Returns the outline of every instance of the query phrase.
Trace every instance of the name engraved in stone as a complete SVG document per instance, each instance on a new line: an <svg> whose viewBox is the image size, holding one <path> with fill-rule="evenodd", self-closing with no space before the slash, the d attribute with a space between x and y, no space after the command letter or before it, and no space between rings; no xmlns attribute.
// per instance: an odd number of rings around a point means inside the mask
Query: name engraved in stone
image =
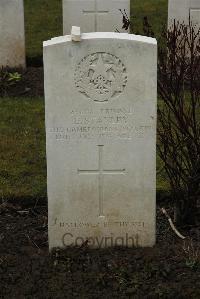
<svg viewBox="0 0 200 299"><path fill-rule="evenodd" d="M107 139L111 138L116 139L132 139L133 137L144 138L147 133L152 131L153 127L149 125L142 125L140 126L96 126L91 127L87 126L78 126L63 128L65 127L60 127L50 128L49 131L52 135L53 138L57 141L66 141L82 139L90 139L103 138Z"/></svg>
<svg viewBox="0 0 200 299"><path fill-rule="evenodd" d="M93 111L92 109L80 110L72 110L68 117L69 117L69 126L66 127L64 126L49 128L49 132L56 141L65 141L82 140L86 139L90 140L98 138L111 139L123 139L127 140L131 139L135 137L141 138L146 136L153 128L151 124L152 118L145 125L141 120L141 124L135 121L135 117L133 109L129 108L106 108Z"/></svg>

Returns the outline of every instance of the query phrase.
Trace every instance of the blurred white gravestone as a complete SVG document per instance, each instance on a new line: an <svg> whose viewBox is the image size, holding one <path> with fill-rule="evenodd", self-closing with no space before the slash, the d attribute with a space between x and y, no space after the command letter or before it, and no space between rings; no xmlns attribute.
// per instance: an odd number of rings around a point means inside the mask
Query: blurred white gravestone
<svg viewBox="0 0 200 299"><path fill-rule="evenodd" d="M19 67L25 67L25 43L24 20L24 9L23 0L0 0L0 39L1 43L0 50L0 66Z"/></svg>
<svg viewBox="0 0 200 299"><path fill-rule="evenodd" d="M174 20L177 22L186 24L187 25L188 25L190 20L192 24L191 25L200 27L200 0L169 0L168 13L168 24L169 28L174 22Z"/></svg>
<svg viewBox="0 0 200 299"><path fill-rule="evenodd" d="M126 32L122 28L123 24L121 23L123 18L120 9L124 12L125 9L128 18L130 18L130 0L63 0L63 30L64 34L70 34L72 25L80 26L82 32L113 32L117 30L120 32Z"/></svg>
<svg viewBox="0 0 200 299"><path fill-rule="evenodd" d="M153 246L155 242L155 209L156 187L156 118L157 96L156 90L157 80L157 45L155 39L127 34L119 33L89 33L81 35L81 42L73 42L71 36L56 38L44 43L45 100L46 114L46 122L48 186L49 230L49 242L50 250L54 247L64 247L70 245L80 245L85 242L92 247L105 247L118 245L127 246Z"/></svg>

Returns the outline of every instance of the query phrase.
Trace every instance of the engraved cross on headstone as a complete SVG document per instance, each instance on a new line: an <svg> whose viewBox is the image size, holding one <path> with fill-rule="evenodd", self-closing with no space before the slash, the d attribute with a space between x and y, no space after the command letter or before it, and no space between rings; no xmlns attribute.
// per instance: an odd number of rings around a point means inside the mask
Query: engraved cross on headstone
<svg viewBox="0 0 200 299"><path fill-rule="evenodd" d="M106 14L110 12L107 10L98 10L97 7L97 0L95 0L95 9L93 10L83 10L83 14L87 15L94 14L95 18L95 32L99 31L97 29L97 19L98 15Z"/></svg>
<svg viewBox="0 0 200 299"><path fill-rule="evenodd" d="M104 145L98 145L99 157L98 165L98 169L94 170L82 170L78 169L78 173L84 175L98 175L98 185L99 203L99 215L100 217L104 217L103 201L104 201L104 175L124 175L126 171L126 169L104 169L103 164L103 151Z"/></svg>

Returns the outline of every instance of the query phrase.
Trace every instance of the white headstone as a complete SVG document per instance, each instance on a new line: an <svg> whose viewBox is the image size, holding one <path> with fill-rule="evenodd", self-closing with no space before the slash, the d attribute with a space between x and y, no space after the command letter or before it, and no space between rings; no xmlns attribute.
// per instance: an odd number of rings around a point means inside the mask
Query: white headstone
<svg viewBox="0 0 200 299"><path fill-rule="evenodd" d="M155 209L156 187L156 120L157 94L156 90L157 80L157 45L155 39L121 33L90 33L82 35L82 42L71 42L71 35L53 39L44 43L45 96L47 149L48 185L49 228L49 248L73 245L80 245L85 242L92 247L103 247L119 245L128 246L153 246L155 242Z"/></svg>
<svg viewBox="0 0 200 299"><path fill-rule="evenodd" d="M186 24L187 25L188 25L190 20L193 25L194 26L198 25L196 26L200 27L200 0L169 0L168 15L168 21L169 27L174 23L174 19L177 22Z"/></svg>
<svg viewBox="0 0 200 299"><path fill-rule="evenodd" d="M125 10L129 18L130 16L130 0L63 0L63 30L64 34L70 34L72 25L80 26L82 32L106 32L110 31L113 32L117 30L120 32L126 31L122 29L122 15L120 9L123 11Z"/></svg>
<svg viewBox="0 0 200 299"><path fill-rule="evenodd" d="M25 44L24 21L24 9L23 0L0 0L0 59L0 66L19 67L25 67Z"/></svg>

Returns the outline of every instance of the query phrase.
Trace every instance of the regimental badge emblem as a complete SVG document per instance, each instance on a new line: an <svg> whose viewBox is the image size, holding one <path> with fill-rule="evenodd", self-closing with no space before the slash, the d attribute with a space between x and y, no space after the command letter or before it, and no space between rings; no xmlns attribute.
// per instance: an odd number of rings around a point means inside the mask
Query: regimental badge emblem
<svg viewBox="0 0 200 299"><path fill-rule="evenodd" d="M113 55L108 53L102 52L98 52L89 55L83 58L77 66L75 72L75 85L79 91L89 99L93 100L97 102L103 102L107 101L112 98L119 96L124 90L126 86L127 82L127 74L126 69L124 65L120 59Z"/></svg>

